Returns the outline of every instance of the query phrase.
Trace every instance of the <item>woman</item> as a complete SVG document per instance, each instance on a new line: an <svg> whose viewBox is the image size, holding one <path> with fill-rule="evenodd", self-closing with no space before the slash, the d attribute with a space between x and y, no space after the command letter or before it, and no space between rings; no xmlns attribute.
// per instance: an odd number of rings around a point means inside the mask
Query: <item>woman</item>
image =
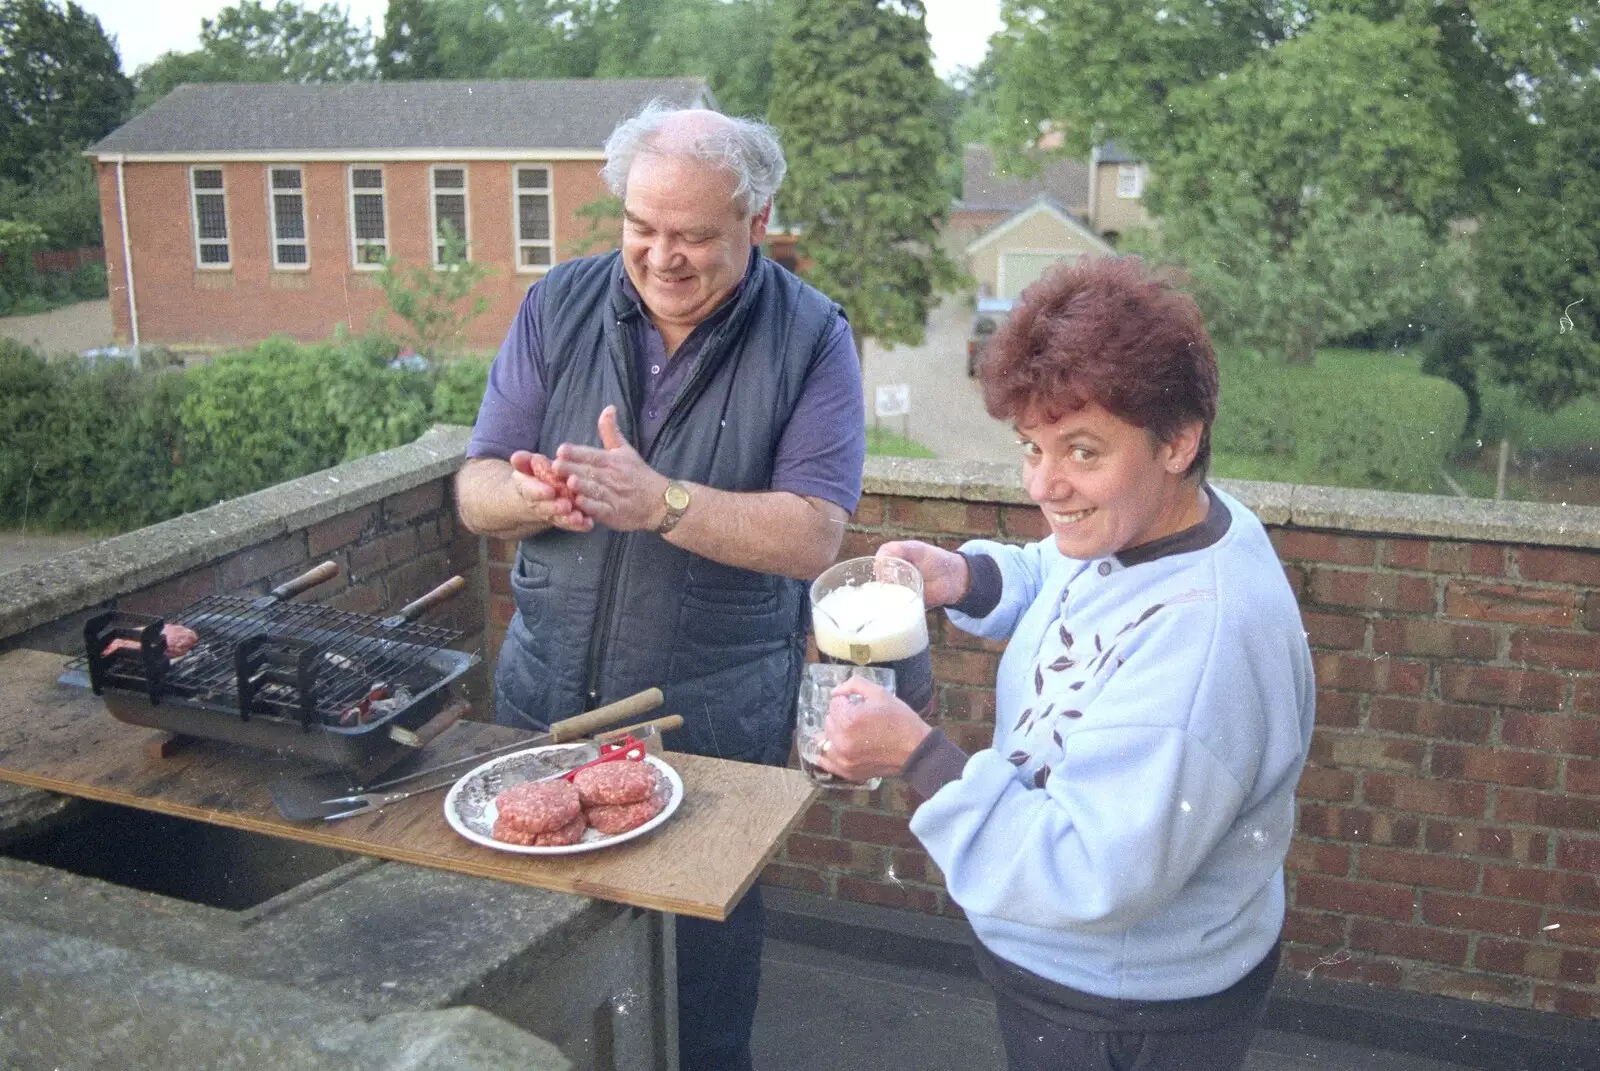
<svg viewBox="0 0 1600 1071"><path fill-rule="evenodd" d="M926 600L971 634L1008 642L998 673L994 745L970 757L883 689L855 680L837 690L826 721L823 767L852 780L899 774L922 799L910 822L974 927L980 966L993 987L1010 1067L1205 1071L1240 1068L1260 1019L1277 961L1284 910L1282 863L1293 831L1293 794L1310 743L1314 705L1312 666L1296 603L1262 525L1242 505L1205 483L1218 380L1213 352L1194 302L1130 257L1058 269L1030 288L989 347L979 372L989 413L1013 421L1022 447L1024 488L1043 511L1051 536L1023 548L975 539L955 553L916 541L887 542L878 553L910 560L924 575Z"/></svg>

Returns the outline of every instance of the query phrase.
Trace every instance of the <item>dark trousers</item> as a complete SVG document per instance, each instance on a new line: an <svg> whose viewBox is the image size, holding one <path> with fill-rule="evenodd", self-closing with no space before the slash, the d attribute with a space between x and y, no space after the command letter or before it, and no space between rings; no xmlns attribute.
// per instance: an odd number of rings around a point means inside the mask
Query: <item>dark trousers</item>
<svg viewBox="0 0 1600 1071"><path fill-rule="evenodd" d="M751 1037L758 997L763 939L764 915L760 886L756 884L722 923L680 916L676 920L680 1071L752 1071Z"/></svg>
<svg viewBox="0 0 1600 1071"><path fill-rule="evenodd" d="M1238 1071L1243 1065L1259 1023L1259 1017L1207 1030L1158 1032L1099 1032L1065 1027L997 994L997 1011L1009 1071Z"/></svg>
<svg viewBox="0 0 1600 1071"><path fill-rule="evenodd" d="M1064 987L999 958L977 942L974 950L982 973L995 990L997 1016L1010 1071L1240 1071L1265 1011L1281 952L1277 943L1258 965L1227 990L1209 996L1169 1001L1142 1001L1101 998Z"/></svg>

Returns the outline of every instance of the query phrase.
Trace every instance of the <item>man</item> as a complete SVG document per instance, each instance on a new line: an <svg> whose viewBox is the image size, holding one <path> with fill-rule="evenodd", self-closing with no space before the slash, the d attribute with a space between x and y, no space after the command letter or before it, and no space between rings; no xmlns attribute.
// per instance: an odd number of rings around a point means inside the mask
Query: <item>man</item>
<svg viewBox="0 0 1600 1071"><path fill-rule="evenodd" d="M612 132L603 176L624 205L622 251L561 264L530 289L493 367L457 491L461 518L475 532L522 541L510 581L517 606L496 671L497 722L535 728L655 684L686 724L667 741L675 750L778 765L787 759L807 625L806 582L832 563L859 496L865 445L860 371L849 329L837 305L758 253L785 165L776 137L765 125L699 110L673 111L653 105ZM749 1041L759 978L763 915L757 889L721 924L679 919L680 1063L686 1071L750 1068ZM537 476L550 462L556 485Z"/></svg>

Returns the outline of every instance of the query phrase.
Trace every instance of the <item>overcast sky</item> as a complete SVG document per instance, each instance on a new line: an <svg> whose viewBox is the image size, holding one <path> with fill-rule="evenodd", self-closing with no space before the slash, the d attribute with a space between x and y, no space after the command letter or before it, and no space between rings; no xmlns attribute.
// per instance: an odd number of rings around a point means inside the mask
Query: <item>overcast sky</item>
<svg viewBox="0 0 1600 1071"><path fill-rule="evenodd" d="M76 0L80 7L99 17L105 32L117 42L125 73L130 74L167 51L191 51L198 47L200 19L211 16L229 4L229 0ZM924 0L937 73L944 76L957 66L976 66L984 55L988 38L1000 28L999 13L1000 0ZM369 19L375 37L381 33L387 0L345 0L344 4L356 26ZM308 0L307 6L318 6L321 0Z"/></svg>

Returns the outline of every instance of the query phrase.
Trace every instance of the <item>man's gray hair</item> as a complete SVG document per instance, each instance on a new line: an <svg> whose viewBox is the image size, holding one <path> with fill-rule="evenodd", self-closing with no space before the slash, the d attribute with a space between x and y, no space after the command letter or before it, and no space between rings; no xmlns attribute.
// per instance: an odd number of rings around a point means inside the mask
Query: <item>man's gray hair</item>
<svg viewBox="0 0 1600 1071"><path fill-rule="evenodd" d="M625 197L627 176L639 153L660 152L672 155L684 155L726 170L735 180L734 201L746 218L757 214L771 201L787 172L786 162L775 130L760 120L725 116L690 135L669 134L670 143L658 148L656 144L666 122L686 111L658 99L647 104L639 114L618 124L604 145L606 162L600 174L617 197Z"/></svg>

